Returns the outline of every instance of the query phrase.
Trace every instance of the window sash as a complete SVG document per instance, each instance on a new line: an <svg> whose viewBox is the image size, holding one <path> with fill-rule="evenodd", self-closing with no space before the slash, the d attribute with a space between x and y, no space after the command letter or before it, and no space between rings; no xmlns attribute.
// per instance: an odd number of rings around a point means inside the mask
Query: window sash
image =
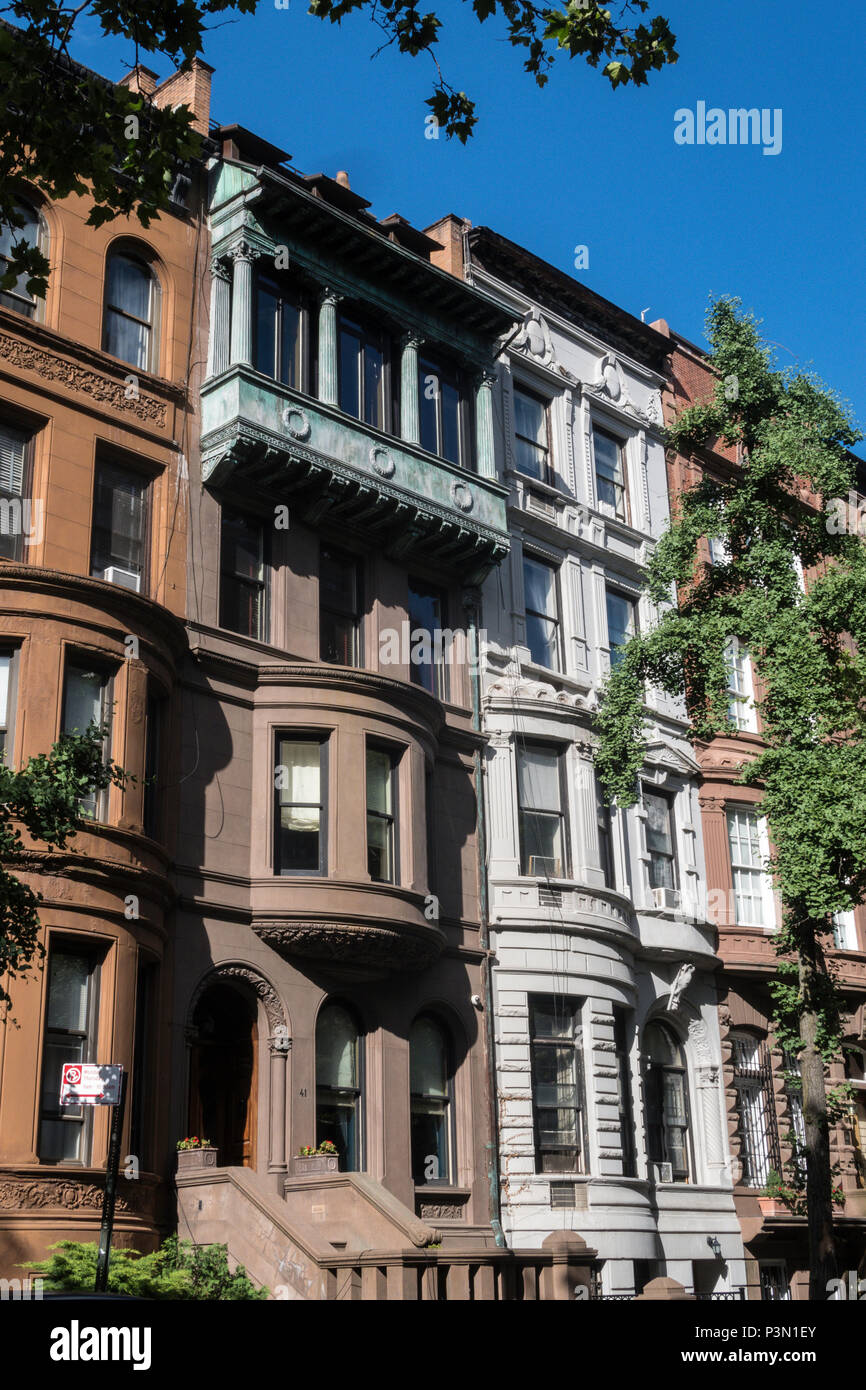
<svg viewBox="0 0 866 1390"><path fill-rule="evenodd" d="M676 848L672 802L666 795L643 788L643 802L646 813L646 841L649 858L649 879L651 889L664 888L677 889L678 883Z"/></svg>
<svg viewBox="0 0 866 1390"><path fill-rule="evenodd" d="M255 306L255 341L254 358L256 370L292 388L301 389L301 380L303 311L300 302L289 294L284 287L263 277L256 279Z"/></svg>
<svg viewBox="0 0 866 1390"><path fill-rule="evenodd" d="M731 868L734 893L735 919L738 925L766 926L766 904L767 878L764 870L759 819L756 814L742 810L729 809L726 814Z"/></svg>
<svg viewBox="0 0 866 1390"><path fill-rule="evenodd" d="M724 656L727 680L728 712L730 720L738 730L755 732L757 727L753 700L754 696L751 663L749 654L736 637L732 637L726 645Z"/></svg>
<svg viewBox="0 0 866 1390"><path fill-rule="evenodd" d="M418 359L418 382L420 441L423 448L460 466L463 461L462 435L463 395L459 373L427 359Z"/></svg>
<svg viewBox="0 0 866 1390"><path fill-rule="evenodd" d="M138 577L140 590L144 589L148 503L148 483L138 475L113 463L98 463L95 476L91 546L91 575L103 579L107 568L115 567L125 570Z"/></svg>
<svg viewBox="0 0 866 1390"><path fill-rule="evenodd" d="M265 529L262 522L223 507L221 518L220 557L220 608L219 623L222 628L261 641L266 637L266 604L267 592L265 558Z"/></svg>
<svg viewBox="0 0 866 1390"><path fill-rule="evenodd" d="M550 458L548 403L525 389L515 386L513 392L515 419L515 463L518 471L541 482L549 483L551 474Z"/></svg>
<svg viewBox="0 0 866 1390"><path fill-rule="evenodd" d="M536 1151L536 1172L586 1172L585 1093L583 1058L583 1038L579 999L543 996L530 997L530 1047L533 1111Z"/></svg>
<svg viewBox="0 0 866 1390"><path fill-rule="evenodd" d="M7 265L11 260L13 244L23 242L28 247L38 247L41 239L40 234L41 226L39 217L35 210L24 204L17 204L15 210L24 220L24 225L15 229L5 225L0 232L0 274L4 273ZM28 275L22 274L17 279L13 287L0 293L0 305L21 313L30 318L35 317L37 306L37 299L26 291Z"/></svg>
<svg viewBox="0 0 866 1390"><path fill-rule="evenodd" d="M120 253L115 253L109 257L106 279L103 349L140 370L148 370L150 365L155 290L153 274L143 263Z"/></svg>
<svg viewBox="0 0 866 1390"><path fill-rule="evenodd" d="M296 876L321 875L326 869L327 785L327 741L302 735L292 736L281 735L276 738L277 764L280 772L275 789L275 874Z"/></svg>
<svg viewBox="0 0 866 1390"><path fill-rule="evenodd" d="M633 599L607 586L605 591L609 654L611 669L615 668L623 658L623 648L636 630L636 605Z"/></svg>
<svg viewBox="0 0 866 1390"><path fill-rule="evenodd" d="M324 545L320 551L319 580L320 657L322 661L357 667L360 663L360 565L356 558Z"/></svg>
<svg viewBox="0 0 866 1390"><path fill-rule="evenodd" d="M430 1018L422 1017L415 1021L409 1035L410 1070L410 1140L413 1180L416 1185L448 1185L452 1179L454 1152L453 1113L453 1070L448 1040L440 1025Z"/></svg>
<svg viewBox="0 0 866 1390"><path fill-rule="evenodd" d="M377 335L346 318L341 318L339 325L339 386L340 410L380 430L385 430L386 415L385 392L386 361L383 341Z"/></svg>
<svg viewBox="0 0 866 1390"><path fill-rule="evenodd" d="M393 755L383 750L368 747L366 759L366 774L368 871L373 882L396 883L396 767Z"/></svg>
<svg viewBox="0 0 866 1390"><path fill-rule="evenodd" d="M560 665L559 618L557 596L557 572L554 567L530 555L524 554L523 563L524 591L526 622L526 637L531 659L535 664L557 671Z"/></svg>
<svg viewBox="0 0 866 1390"><path fill-rule="evenodd" d="M610 804L605 800L597 774L594 779L597 830L599 846L599 861L604 877L605 887L615 887L615 874L613 852L612 821Z"/></svg>
<svg viewBox="0 0 866 1390"><path fill-rule="evenodd" d="M75 1061L96 1062L97 1003L98 995L98 961L95 955L67 944L50 946L42 1054L39 1143L39 1156L42 1161L57 1163L88 1163L93 1107L82 1105L60 1107L59 1097L62 1063ZM57 1016L58 992L63 986L56 973L62 961L75 962L79 968L79 982L84 988L78 991L78 1008L63 1024ZM65 992L69 1003L75 1001L67 988Z"/></svg>
<svg viewBox="0 0 866 1390"><path fill-rule="evenodd" d="M66 668L64 684L63 732L85 734L91 722L107 726L103 741L103 756L106 761L111 757L112 733L112 677L106 672L89 668L77 662L70 662ZM100 788L87 793L79 802L79 816L100 822L107 820L109 788Z"/></svg>
<svg viewBox="0 0 866 1390"><path fill-rule="evenodd" d="M528 745L518 751L517 767L518 789L518 815L522 874L546 878L564 878L568 874L566 813L563 803L562 752L542 746Z"/></svg>
<svg viewBox="0 0 866 1390"><path fill-rule="evenodd" d="M442 592L422 581L410 577L408 583L408 598L407 607L410 630L410 655L413 644L413 633L420 629L430 635L431 660L417 662L410 660L410 680L441 700L447 699L448 692L447 673L443 649L442 660L436 660L434 639L436 631L444 632L446 621L446 597Z"/></svg>
<svg viewBox="0 0 866 1390"><path fill-rule="evenodd" d="M620 440L596 427L593 431L593 449L598 507L600 511L623 521L628 521L628 511L624 464L624 445Z"/></svg>

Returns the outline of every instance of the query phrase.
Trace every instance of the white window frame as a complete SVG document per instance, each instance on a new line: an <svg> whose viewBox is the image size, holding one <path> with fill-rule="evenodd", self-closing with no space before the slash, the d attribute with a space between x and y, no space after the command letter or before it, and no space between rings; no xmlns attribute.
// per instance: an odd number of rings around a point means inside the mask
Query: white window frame
<svg viewBox="0 0 866 1390"><path fill-rule="evenodd" d="M854 951L859 949L855 918L853 908L833 913L833 938L835 949Z"/></svg>
<svg viewBox="0 0 866 1390"><path fill-rule="evenodd" d="M751 806L740 804L727 804L726 809L726 828L733 890L734 922L736 926L753 927L775 930L777 925L776 921L775 900L771 879L764 867L769 857L769 846L765 818L758 815ZM735 863L731 832L731 818L744 816L756 822L760 865ZM749 921L740 917L739 900L746 897L760 903L763 921ZM737 872L760 876L759 891L746 894L737 892Z"/></svg>
<svg viewBox="0 0 866 1390"><path fill-rule="evenodd" d="M757 733L757 714L754 701L754 685L752 665L749 653L736 636L729 638L725 648L725 666L728 678L727 690L729 718L738 732L748 732Z"/></svg>

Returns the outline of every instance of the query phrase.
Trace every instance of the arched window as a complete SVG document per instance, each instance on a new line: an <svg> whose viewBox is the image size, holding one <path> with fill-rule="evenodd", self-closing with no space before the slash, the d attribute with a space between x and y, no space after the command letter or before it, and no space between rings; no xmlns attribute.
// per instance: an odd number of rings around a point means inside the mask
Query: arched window
<svg viewBox="0 0 866 1390"><path fill-rule="evenodd" d="M672 1030L664 1023L653 1023L647 1026L644 1035L644 1050L647 1102L648 1147L650 1162L670 1167L657 1171L656 1181L687 1181L689 1176L688 1149L688 1124L686 1066L681 1044Z"/></svg>
<svg viewBox="0 0 866 1390"><path fill-rule="evenodd" d="M329 1140L335 1144L340 1157L340 1166L343 1171L358 1171L361 1166L362 1122L362 1062L359 1030L353 1017L345 1007L336 1003L328 1003L319 1013L316 1030L316 1144Z"/></svg>
<svg viewBox="0 0 866 1390"><path fill-rule="evenodd" d="M158 285L152 269L139 257L128 251L116 251L109 254L106 277L103 346L105 351L141 370L157 370L156 317L158 298Z"/></svg>
<svg viewBox="0 0 866 1390"><path fill-rule="evenodd" d="M442 1026L436 1019L426 1015L418 1018L412 1026L410 1033L411 1151L413 1181L418 1185L436 1183L447 1184L452 1181L453 1158L452 1109L453 1072L449 1040Z"/></svg>
<svg viewBox="0 0 866 1390"><path fill-rule="evenodd" d="M0 274L5 273L12 254L14 244L23 241L30 247L39 247L45 252L45 234L39 214L30 204L20 203L15 206L23 225L15 228L4 226L0 230ZM0 293L0 306L14 310L32 318L36 316L37 300L26 290L27 276L21 275L12 288Z"/></svg>

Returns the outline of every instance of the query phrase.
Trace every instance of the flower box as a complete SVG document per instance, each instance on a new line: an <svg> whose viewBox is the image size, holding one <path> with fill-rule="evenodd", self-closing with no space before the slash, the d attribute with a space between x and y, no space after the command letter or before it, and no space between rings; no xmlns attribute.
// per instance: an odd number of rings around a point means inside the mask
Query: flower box
<svg viewBox="0 0 866 1390"><path fill-rule="evenodd" d="M339 1156L335 1154L314 1154L305 1156L295 1156L292 1161L292 1171L295 1176L317 1176L329 1173L335 1173L339 1171Z"/></svg>
<svg viewBox="0 0 866 1390"><path fill-rule="evenodd" d="M775 1197L763 1196L758 1196L757 1200L762 1214L765 1219L782 1219L789 1218L792 1214L790 1208L784 1203Z"/></svg>
<svg viewBox="0 0 866 1390"><path fill-rule="evenodd" d="M214 1145L177 1151L177 1172L183 1172L196 1169L212 1169L216 1167L218 1150Z"/></svg>

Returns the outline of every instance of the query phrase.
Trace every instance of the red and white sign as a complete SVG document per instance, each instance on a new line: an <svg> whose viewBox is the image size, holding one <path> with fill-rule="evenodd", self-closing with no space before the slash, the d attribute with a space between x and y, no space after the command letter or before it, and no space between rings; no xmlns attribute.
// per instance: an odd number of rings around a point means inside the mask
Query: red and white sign
<svg viewBox="0 0 866 1390"><path fill-rule="evenodd" d="M60 1105L116 1105L119 1101L123 1067L115 1064L88 1064L75 1062L63 1064L61 1078Z"/></svg>

